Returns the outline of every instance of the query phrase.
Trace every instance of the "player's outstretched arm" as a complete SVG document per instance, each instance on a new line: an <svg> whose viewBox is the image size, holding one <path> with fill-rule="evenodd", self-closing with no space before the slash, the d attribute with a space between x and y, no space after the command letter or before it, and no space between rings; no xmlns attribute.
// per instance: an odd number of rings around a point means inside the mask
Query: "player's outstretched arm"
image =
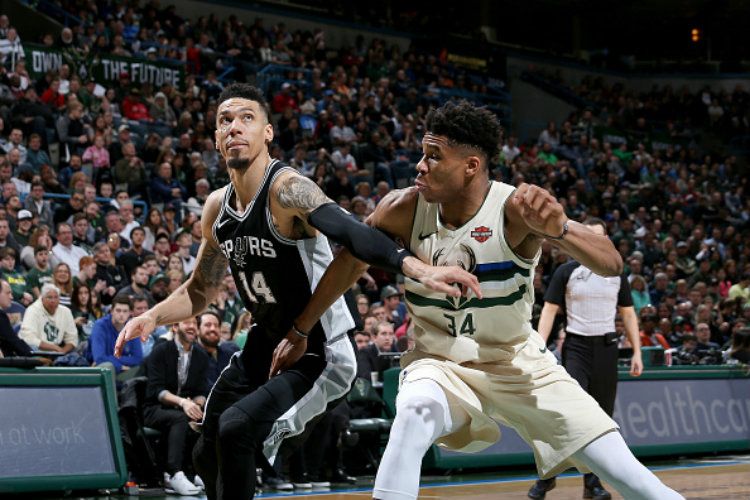
<svg viewBox="0 0 750 500"><path fill-rule="evenodd" d="M476 295L482 297L478 281L475 276L457 267L435 267L424 264L380 230L359 222L343 209L331 201L313 181L297 174L291 173L278 179L272 188L275 195L271 202L276 204L290 216L299 218L307 225L320 231L330 239L346 247L355 258L394 273L402 273L411 278L416 279L434 290L458 297L462 292L452 284L456 283L461 284L464 290L473 289Z"/></svg>
<svg viewBox="0 0 750 500"><path fill-rule="evenodd" d="M596 273L603 276L617 276L622 273L623 265L622 258L608 237L596 234L580 223L568 219L561 204L548 191L538 186L522 183L515 192L506 207L509 224L519 241L529 236L546 239L576 260ZM564 228L567 223L567 232Z"/></svg>
<svg viewBox="0 0 750 500"><path fill-rule="evenodd" d="M118 336L115 347L115 356L119 357L126 342L140 336L144 341L157 326L172 324L197 315L201 312L213 301L219 290L227 269L227 260L211 236L211 228L219 210L221 199L220 190L210 195L205 205L202 221L203 238L197 256L195 268L189 279L165 299L142 315L132 319L128 322Z"/></svg>

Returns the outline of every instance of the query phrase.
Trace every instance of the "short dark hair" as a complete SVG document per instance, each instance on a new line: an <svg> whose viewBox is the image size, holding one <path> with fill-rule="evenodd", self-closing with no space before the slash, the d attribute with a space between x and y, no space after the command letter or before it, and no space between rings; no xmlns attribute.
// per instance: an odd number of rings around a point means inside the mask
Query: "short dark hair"
<svg viewBox="0 0 750 500"><path fill-rule="evenodd" d="M252 85L245 83L232 83L223 90L219 96L218 101L218 105L227 100L233 98L242 98L258 102L260 106L264 111L269 122L271 121L271 111L262 91L258 88Z"/></svg>
<svg viewBox="0 0 750 500"><path fill-rule="evenodd" d="M595 217L587 217L583 222L584 225L588 226L592 226L597 225L601 226L604 230L605 235L608 234L608 229L606 224L602 219Z"/></svg>
<svg viewBox="0 0 750 500"><path fill-rule="evenodd" d="M452 144L467 146L478 149L485 157L488 164L494 160L499 152L499 140L501 129L500 123L495 115L485 108L477 107L465 100L448 102L439 108L430 110L427 116L426 130L433 134L445 136Z"/></svg>
<svg viewBox="0 0 750 500"><path fill-rule="evenodd" d="M202 323L202 317L206 315L210 315L214 316L217 320L219 324L220 327L223 321L223 320L219 313L216 310L212 309L207 309L198 315L197 318L199 328Z"/></svg>
<svg viewBox="0 0 750 500"><path fill-rule="evenodd" d="M117 304L127 305L131 310L132 308L132 302L130 297L126 294L119 294L114 297L114 298L112 302L112 306L113 310L114 308Z"/></svg>
<svg viewBox="0 0 750 500"><path fill-rule="evenodd" d="M130 234L131 240L133 235L136 232L142 232L145 236L145 230L140 226L136 226L131 229Z"/></svg>

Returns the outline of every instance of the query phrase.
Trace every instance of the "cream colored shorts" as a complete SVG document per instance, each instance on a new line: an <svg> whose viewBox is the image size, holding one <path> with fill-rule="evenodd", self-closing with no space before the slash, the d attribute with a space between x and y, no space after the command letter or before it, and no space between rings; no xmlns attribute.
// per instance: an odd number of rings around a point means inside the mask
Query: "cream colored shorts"
<svg viewBox="0 0 750 500"><path fill-rule="evenodd" d="M585 466L570 459L571 455L605 433L618 429L617 425L562 367L557 364L555 356L549 352L539 334L533 331L527 343L512 360L489 363L460 365L450 361L424 357L412 362L402 370L400 384L422 379L432 379L451 395L451 403L457 400L471 417L466 425L439 439L438 444L453 450L465 452L478 452L496 442L501 434L496 421L514 428L533 449L540 477L548 477L574 466L587 473Z"/></svg>

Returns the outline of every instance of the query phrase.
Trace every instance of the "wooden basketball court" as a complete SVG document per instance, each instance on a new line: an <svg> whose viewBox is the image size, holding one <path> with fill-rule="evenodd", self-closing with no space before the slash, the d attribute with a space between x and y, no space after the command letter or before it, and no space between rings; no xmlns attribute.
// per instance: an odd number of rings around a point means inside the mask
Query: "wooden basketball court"
<svg viewBox="0 0 750 500"><path fill-rule="evenodd" d="M705 499L750 500L750 456L694 460L674 464L650 467L661 479L688 499ZM500 478L490 478L487 474L455 476L429 482L421 488L419 498L430 499L472 500L527 499L526 493L535 478L530 475L507 476ZM289 493L266 493L258 496L267 498L274 497L313 497L317 500L338 500L353 499L360 500L371 498L371 485L356 488L327 492ZM582 479L580 475L570 473L558 478L557 487L546 496L550 500L577 500L582 498ZM611 490L615 499L622 499L622 497Z"/></svg>

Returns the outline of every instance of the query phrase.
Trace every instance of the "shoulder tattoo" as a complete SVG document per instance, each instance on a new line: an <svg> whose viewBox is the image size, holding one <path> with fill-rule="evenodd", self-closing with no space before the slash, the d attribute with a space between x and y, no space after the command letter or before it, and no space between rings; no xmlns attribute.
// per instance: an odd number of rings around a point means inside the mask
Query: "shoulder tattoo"
<svg viewBox="0 0 750 500"><path fill-rule="evenodd" d="M302 209L306 211L312 210L330 201L317 184L311 180L300 175L291 175L282 181L277 193L277 198L281 206L286 209L293 208Z"/></svg>

